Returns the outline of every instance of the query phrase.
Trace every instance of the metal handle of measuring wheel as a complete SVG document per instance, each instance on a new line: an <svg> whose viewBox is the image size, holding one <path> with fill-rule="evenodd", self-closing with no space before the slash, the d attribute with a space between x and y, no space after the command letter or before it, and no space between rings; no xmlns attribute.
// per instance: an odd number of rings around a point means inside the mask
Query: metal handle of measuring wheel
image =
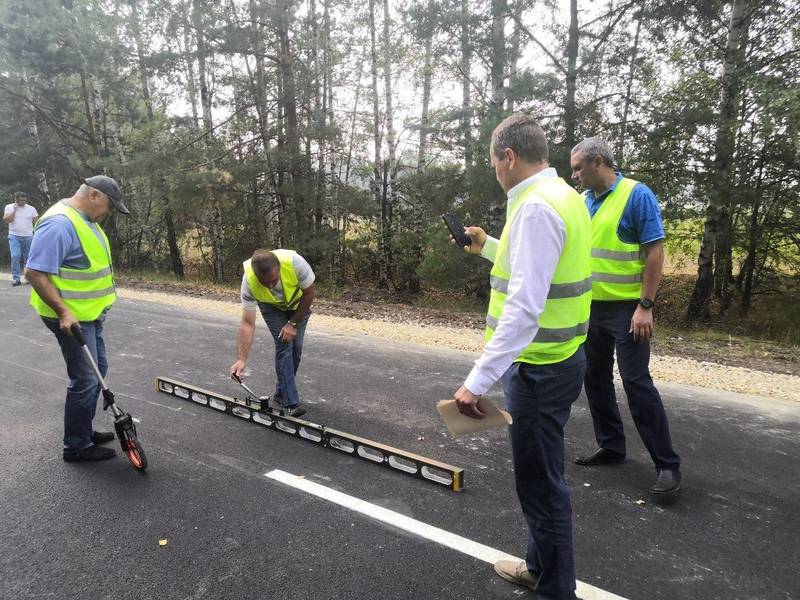
<svg viewBox="0 0 800 600"><path fill-rule="evenodd" d="M95 375L103 390L108 390L107 386L91 353L87 345L81 328L78 323L74 323L71 327L70 330L72 334L76 339L82 348L87 359L94 372Z"/></svg>
<svg viewBox="0 0 800 600"><path fill-rule="evenodd" d="M75 337L80 346L85 346L86 344L82 329L79 323L73 323L70 329L71 334Z"/></svg>

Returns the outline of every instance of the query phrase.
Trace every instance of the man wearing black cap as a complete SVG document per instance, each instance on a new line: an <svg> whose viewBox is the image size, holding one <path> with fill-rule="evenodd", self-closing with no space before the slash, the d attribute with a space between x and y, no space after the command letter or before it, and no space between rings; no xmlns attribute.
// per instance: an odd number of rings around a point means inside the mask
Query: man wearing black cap
<svg viewBox="0 0 800 600"><path fill-rule="evenodd" d="M110 214L113 208L123 214L129 214L119 186L115 180L102 174L86 179L73 196L55 203L37 222L25 274L32 287L30 302L48 328L54 333L62 351L70 381L67 390L65 407L63 459L68 462L101 460L114 457L115 450L99 446L114 439L114 433L93 431L92 422L101 388L70 329L76 323L80 323L88 347L96 361L101 374L105 377L108 367L103 334L104 315L116 299L109 242L98 222Z"/></svg>

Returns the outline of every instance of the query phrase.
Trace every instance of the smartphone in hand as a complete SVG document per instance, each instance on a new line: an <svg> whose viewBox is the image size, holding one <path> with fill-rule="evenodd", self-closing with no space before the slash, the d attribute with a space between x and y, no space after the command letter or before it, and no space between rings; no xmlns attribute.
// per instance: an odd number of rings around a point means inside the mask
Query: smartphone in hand
<svg viewBox="0 0 800 600"><path fill-rule="evenodd" d="M467 247L472 245L472 239L465 233L463 224L460 221L456 216L450 213L443 213L441 216L449 230L451 235L459 247Z"/></svg>

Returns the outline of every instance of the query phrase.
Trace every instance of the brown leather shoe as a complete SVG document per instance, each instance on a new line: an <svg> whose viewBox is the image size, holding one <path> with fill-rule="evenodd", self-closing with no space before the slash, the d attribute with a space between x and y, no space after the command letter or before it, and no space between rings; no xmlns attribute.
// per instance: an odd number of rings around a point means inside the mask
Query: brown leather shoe
<svg viewBox="0 0 800 600"><path fill-rule="evenodd" d="M499 560L494 565L494 569L496 573L509 582L535 590L538 581L538 577L534 577L528 569L525 561Z"/></svg>

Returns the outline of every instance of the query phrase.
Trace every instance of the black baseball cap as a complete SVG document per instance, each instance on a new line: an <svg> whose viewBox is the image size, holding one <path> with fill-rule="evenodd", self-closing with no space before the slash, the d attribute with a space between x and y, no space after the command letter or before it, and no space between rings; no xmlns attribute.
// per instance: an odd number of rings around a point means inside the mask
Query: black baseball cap
<svg viewBox="0 0 800 600"><path fill-rule="evenodd" d="M108 196L115 208L122 214L130 214L129 209L125 206L121 189L117 182L113 178L103 175L96 175L83 180L86 185L103 193Z"/></svg>

